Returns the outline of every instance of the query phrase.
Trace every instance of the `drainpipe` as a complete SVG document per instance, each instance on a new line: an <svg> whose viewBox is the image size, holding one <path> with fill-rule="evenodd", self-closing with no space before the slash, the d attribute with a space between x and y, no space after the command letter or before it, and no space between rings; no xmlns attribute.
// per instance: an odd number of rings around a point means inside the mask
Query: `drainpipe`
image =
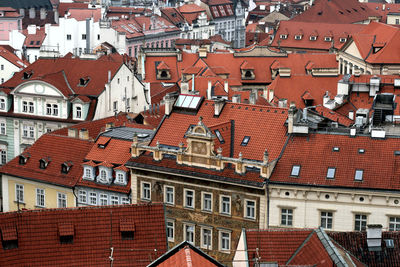
<svg viewBox="0 0 400 267"><path fill-rule="evenodd" d="M265 187L266 192L265 190L265 195L267 199L266 216L266 228L269 229L270 210L270 202L269 185L269 179L265 179L264 181L266 188Z"/></svg>

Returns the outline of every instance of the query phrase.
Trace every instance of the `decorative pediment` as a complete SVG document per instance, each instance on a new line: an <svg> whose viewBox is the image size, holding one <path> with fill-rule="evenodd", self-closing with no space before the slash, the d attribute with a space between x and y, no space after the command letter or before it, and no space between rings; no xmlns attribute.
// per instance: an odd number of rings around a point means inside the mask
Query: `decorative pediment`
<svg viewBox="0 0 400 267"><path fill-rule="evenodd" d="M214 140L216 137L212 132L203 122L201 116L197 125L190 127L185 136L187 140L187 146L186 153L190 155L197 155L208 156L215 155L214 150Z"/></svg>
<svg viewBox="0 0 400 267"><path fill-rule="evenodd" d="M45 82L41 81L27 81L29 82L22 83L15 88L15 89L10 93L14 95L19 94L26 94L39 95L57 97L61 97L65 98L67 96L65 96L55 87Z"/></svg>

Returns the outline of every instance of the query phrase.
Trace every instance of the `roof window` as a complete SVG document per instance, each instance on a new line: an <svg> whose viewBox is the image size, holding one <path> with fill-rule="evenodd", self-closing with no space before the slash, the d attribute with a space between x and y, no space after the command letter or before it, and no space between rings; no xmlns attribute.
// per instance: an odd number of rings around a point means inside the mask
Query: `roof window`
<svg viewBox="0 0 400 267"><path fill-rule="evenodd" d="M360 149L362 148L358 149L358 153L360 154L364 154L365 153L365 149Z"/></svg>
<svg viewBox="0 0 400 267"><path fill-rule="evenodd" d="M332 151L335 152L339 152L340 150L340 148L338 147L333 147Z"/></svg>
<svg viewBox="0 0 400 267"><path fill-rule="evenodd" d="M61 223L58 225L59 229L59 233L60 243L63 244L71 244L73 243L74 231L74 225L71 223Z"/></svg>
<svg viewBox="0 0 400 267"><path fill-rule="evenodd" d="M397 151L394 151L394 155L397 156L399 156L400 155L400 151L399 150L395 150Z"/></svg>
<svg viewBox="0 0 400 267"><path fill-rule="evenodd" d="M318 36L310 36L310 40L312 41L316 41L317 37Z"/></svg>
<svg viewBox="0 0 400 267"><path fill-rule="evenodd" d="M341 38L338 40L342 43L346 42L348 40L345 38Z"/></svg>
<svg viewBox="0 0 400 267"><path fill-rule="evenodd" d="M292 176L298 177L300 172L301 166L299 165L293 165L291 172L290 176L291 175Z"/></svg>
<svg viewBox="0 0 400 267"><path fill-rule="evenodd" d="M295 35L295 40L301 40L302 39L302 35Z"/></svg>
<svg viewBox="0 0 400 267"><path fill-rule="evenodd" d="M31 153L27 152L22 154L19 156L19 164L22 165L26 164L29 158L30 158L30 154Z"/></svg>
<svg viewBox="0 0 400 267"><path fill-rule="evenodd" d="M1 227L2 243L3 248L4 250L9 249L18 248L18 242L16 226L14 225L10 226L5 226Z"/></svg>
<svg viewBox="0 0 400 267"><path fill-rule="evenodd" d="M250 136L245 136L242 141L241 144L241 146L247 146L249 142L250 138Z"/></svg>
<svg viewBox="0 0 400 267"><path fill-rule="evenodd" d="M61 164L61 171L63 174L67 174L73 165L72 161L67 161Z"/></svg>
<svg viewBox="0 0 400 267"><path fill-rule="evenodd" d="M363 179L363 170L361 169L357 169L355 172L355 180L358 181L362 181Z"/></svg>
<svg viewBox="0 0 400 267"><path fill-rule="evenodd" d="M193 95L179 95L179 96L174 105L174 107L181 108L183 108L193 110L197 110L199 107L201 103L202 98L201 96Z"/></svg>
<svg viewBox="0 0 400 267"><path fill-rule="evenodd" d="M46 157L39 160L39 168L42 169L46 169L48 165L51 161L51 158L50 157Z"/></svg>
<svg viewBox="0 0 400 267"><path fill-rule="evenodd" d="M134 239L135 225L133 221L131 220L121 219L120 222L120 226L121 238L124 240L132 240Z"/></svg>
<svg viewBox="0 0 400 267"><path fill-rule="evenodd" d="M332 37L326 36L324 39L324 41L328 42L332 41Z"/></svg>
<svg viewBox="0 0 400 267"><path fill-rule="evenodd" d="M97 143L98 148L104 149L108 144L110 142L111 138L106 138L99 140Z"/></svg>
<svg viewBox="0 0 400 267"><path fill-rule="evenodd" d="M23 79L27 79L31 78L31 77L33 73L33 71L31 70L27 71L26 70L23 74Z"/></svg>
<svg viewBox="0 0 400 267"><path fill-rule="evenodd" d="M280 37L280 39L287 39L287 35L285 34L281 34Z"/></svg>
<svg viewBox="0 0 400 267"><path fill-rule="evenodd" d="M79 86L85 86L89 83L90 79L87 75L86 77L83 77L79 79Z"/></svg>
<svg viewBox="0 0 400 267"><path fill-rule="evenodd" d="M327 175L326 178L330 179L334 179L335 177L336 168L334 167L328 167L327 171Z"/></svg>
<svg viewBox="0 0 400 267"><path fill-rule="evenodd" d="M387 248L394 248L394 240L392 239L386 239L384 240Z"/></svg>
<svg viewBox="0 0 400 267"><path fill-rule="evenodd" d="M221 144L225 143L225 142L219 130L215 130L215 133L218 139Z"/></svg>

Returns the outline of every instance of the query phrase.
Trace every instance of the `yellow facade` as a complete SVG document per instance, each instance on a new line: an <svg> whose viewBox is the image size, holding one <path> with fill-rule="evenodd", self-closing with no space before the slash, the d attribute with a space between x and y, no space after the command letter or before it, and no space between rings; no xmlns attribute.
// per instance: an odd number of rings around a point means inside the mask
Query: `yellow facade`
<svg viewBox="0 0 400 267"><path fill-rule="evenodd" d="M50 208L59 208L59 197L63 200L65 195L66 207L75 207L75 197L72 188L63 187L40 182L23 179L7 175L2 175L3 195L3 211L14 211L18 210L18 204L16 196L16 188L19 184L19 189L23 188L23 202L19 204L19 209L27 209ZM44 191L40 191L44 196L43 205L38 205L37 189L41 189ZM9 190L4 190L7 188Z"/></svg>

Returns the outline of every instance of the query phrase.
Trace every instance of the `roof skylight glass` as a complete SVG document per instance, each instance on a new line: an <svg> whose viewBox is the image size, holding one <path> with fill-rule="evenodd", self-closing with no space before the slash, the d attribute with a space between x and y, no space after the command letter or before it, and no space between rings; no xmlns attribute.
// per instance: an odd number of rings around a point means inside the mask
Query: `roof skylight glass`
<svg viewBox="0 0 400 267"><path fill-rule="evenodd" d="M250 136L245 136L242 141L241 146L247 146L248 142L249 144Z"/></svg>
<svg viewBox="0 0 400 267"><path fill-rule="evenodd" d="M357 169L355 173L355 180L360 181L364 180L363 179L363 170Z"/></svg>
<svg viewBox="0 0 400 267"><path fill-rule="evenodd" d="M299 174L301 166L299 165L293 165L291 173L291 176L299 176Z"/></svg>
<svg viewBox="0 0 400 267"><path fill-rule="evenodd" d="M174 106L177 107L191 109L197 109L199 104L202 97L201 96L191 95L179 95L179 96Z"/></svg>
<svg viewBox="0 0 400 267"><path fill-rule="evenodd" d="M328 167L327 174L327 178L329 179L333 179L335 178L335 174L336 168L332 167Z"/></svg>

